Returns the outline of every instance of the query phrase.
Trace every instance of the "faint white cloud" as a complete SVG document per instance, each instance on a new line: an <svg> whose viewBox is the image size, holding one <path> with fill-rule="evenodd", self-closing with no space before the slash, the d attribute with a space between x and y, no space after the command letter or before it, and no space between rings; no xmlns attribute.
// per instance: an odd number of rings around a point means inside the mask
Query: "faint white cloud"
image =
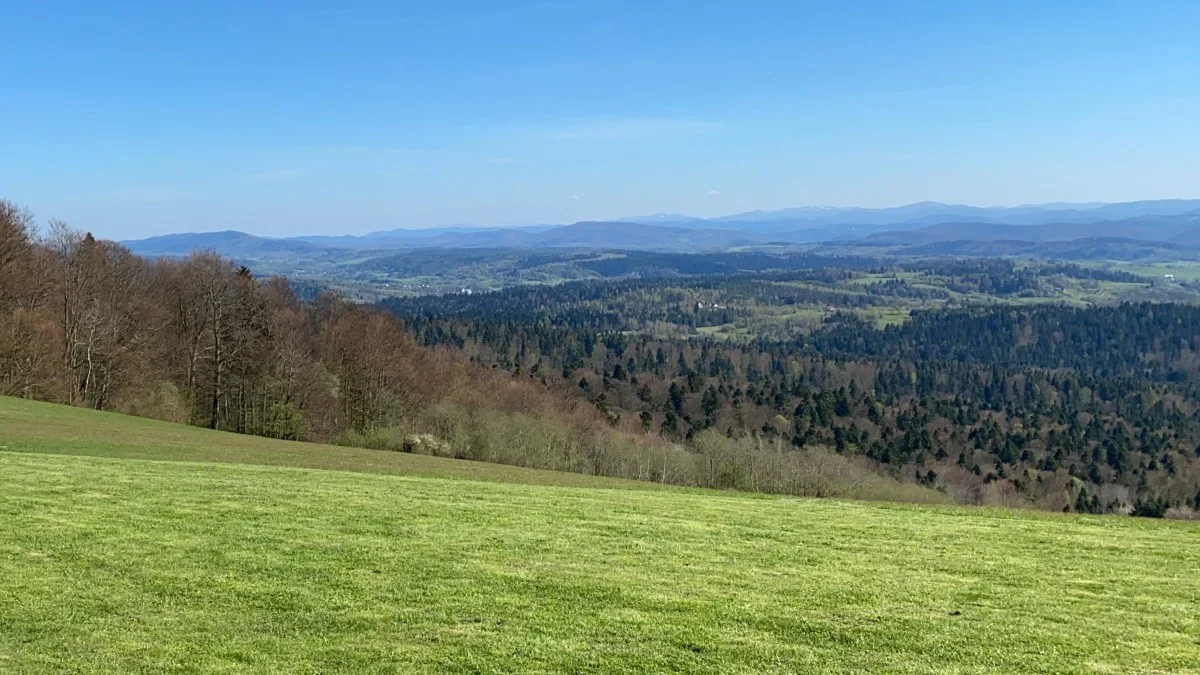
<svg viewBox="0 0 1200 675"><path fill-rule="evenodd" d="M721 194L720 190L712 189L708 190L708 194L713 196L717 196Z"/></svg>
<svg viewBox="0 0 1200 675"><path fill-rule="evenodd" d="M719 124L708 121L685 119L655 118L624 118L603 120L586 120L553 124L534 130L532 135L540 139L558 141L597 142L643 140L691 136L710 133L720 128Z"/></svg>
<svg viewBox="0 0 1200 675"><path fill-rule="evenodd" d="M570 197L571 200L578 201L580 198L578 194L572 194Z"/></svg>

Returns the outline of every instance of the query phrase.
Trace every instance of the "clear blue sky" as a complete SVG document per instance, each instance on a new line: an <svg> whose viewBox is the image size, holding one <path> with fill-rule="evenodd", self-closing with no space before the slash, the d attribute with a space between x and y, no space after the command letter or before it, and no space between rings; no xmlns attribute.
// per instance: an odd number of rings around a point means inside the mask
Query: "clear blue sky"
<svg viewBox="0 0 1200 675"><path fill-rule="evenodd" d="M353 233L397 227L564 222L666 211L702 215L816 204L884 206L926 199L981 204L1200 197L1200 1L903 2L502 2L485 2L348 2L333 10L314 2L17 2L6 5L0 52L0 195L105 237L129 238L169 232L236 228L262 234Z"/></svg>

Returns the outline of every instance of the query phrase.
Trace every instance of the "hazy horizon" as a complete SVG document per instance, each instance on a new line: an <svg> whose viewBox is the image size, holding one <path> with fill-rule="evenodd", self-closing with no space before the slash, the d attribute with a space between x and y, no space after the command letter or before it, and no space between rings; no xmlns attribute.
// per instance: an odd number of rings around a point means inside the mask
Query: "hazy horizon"
<svg viewBox="0 0 1200 675"><path fill-rule="evenodd" d="M628 215L609 218L585 218L578 221L551 223L452 223L376 229L353 234L333 231L278 234L258 234L234 228L220 228L193 230L179 230L149 235L145 237L128 237L126 241L181 234L199 234L236 231L268 238L361 236L398 231L431 231L461 229L466 230L483 230L558 227L582 223L599 222L637 222L643 224L659 224L669 227L682 221L673 221L668 218L693 219L711 222L711 229L721 229L723 223L718 219L801 210L850 210L859 209L876 211L900 208L925 204L984 209L1001 209L1040 208L1048 210L1086 209L1119 204L1146 202L1183 202L1200 201L1200 197L1173 197L1164 199L1142 200L1133 200L1129 202L1073 202L1059 201L1039 203L999 204L960 204L926 200L876 207L829 205L804 205L774 209L762 209L703 217L690 214L661 212L652 214Z"/></svg>

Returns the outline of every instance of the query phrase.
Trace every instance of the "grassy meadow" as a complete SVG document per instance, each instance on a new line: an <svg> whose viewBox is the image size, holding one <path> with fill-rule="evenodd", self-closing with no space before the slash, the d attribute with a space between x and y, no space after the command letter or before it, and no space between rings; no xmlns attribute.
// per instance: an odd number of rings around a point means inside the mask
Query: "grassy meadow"
<svg viewBox="0 0 1200 675"><path fill-rule="evenodd" d="M1012 511L781 498L692 490L391 453L264 440L0 397L0 672L281 672L698 672L702 673L827 672L1200 672L1200 524Z"/></svg>

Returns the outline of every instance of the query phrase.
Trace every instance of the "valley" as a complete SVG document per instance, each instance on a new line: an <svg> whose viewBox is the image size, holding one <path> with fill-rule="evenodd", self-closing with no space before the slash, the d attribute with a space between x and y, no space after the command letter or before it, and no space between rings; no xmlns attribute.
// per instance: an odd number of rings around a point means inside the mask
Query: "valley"
<svg viewBox="0 0 1200 675"><path fill-rule="evenodd" d="M495 2L116 2L6 2L0 123L0 582L0 675L646 674L1200 675L1200 98L1200 2Z"/></svg>

